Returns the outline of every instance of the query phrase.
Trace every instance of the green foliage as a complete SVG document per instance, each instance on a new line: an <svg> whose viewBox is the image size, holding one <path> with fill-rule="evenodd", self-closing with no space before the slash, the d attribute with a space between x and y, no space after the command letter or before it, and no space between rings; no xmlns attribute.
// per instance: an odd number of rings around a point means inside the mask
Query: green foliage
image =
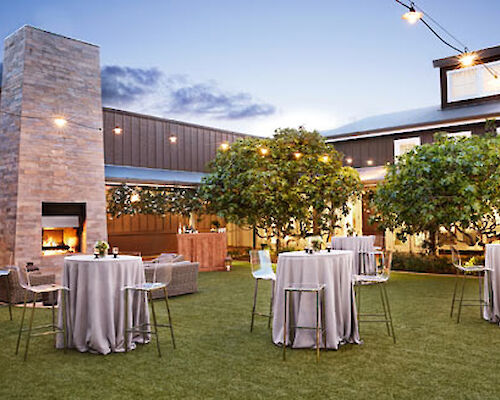
<svg viewBox="0 0 500 400"><path fill-rule="evenodd" d="M468 138L449 138L437 132L434 143L421 145L400 156L394 164L388 166L385 180L377 188L373 201L377 214L374 220L380 224L381 229L400 230L396 233L401 240L405 240L408 234L427 233L429 239L426 244L432 253L436 251L439 228L443 228L456 235L459 231L472 244L482 244L497 237L497 228L495 214L500 208L500 142L498 138L486 138L475 136ZM477 231L478 235L468 235L469 230Z"/></svg>
<svg viewBox="0 0 500 400"><path fill-rule="evenodd" d="M312 231L327 233L332 231L338 217L337 210L344 214L348 213L347 201L359 195L361 186L358 174L354 169L342 166L341 155L332 147L326 144L323 137L317 131L311 132L299 127L299 129L279 129L273 138L247 138L234 142L227 151L219 151L216 157L210 164L210 174L203 179L200 193L209 211L239 225L250 225L263 229L279 239L295 233L303 236Z"/></svg>
<svg viewBox="0 0 500 400"><path fill-rule="evenodd" d="M392 269L406 271L432 273L439 273L452 274L456 273L456 270L452 263L450 258L441 256L417 254L415 253L401 253L397 252L393 254Z"/></svg>
<svg viewBox="0 0 500 400"><path fill-rule="evenodd" d="M187 217L202 210L202 203L197 193L197 189L187 188L167 188L133 187L123 184L123 185L110 188L107 193L107 212L113 217L119 217L123 215L148 214L157 215L164 215L168 213L178 214Z"/></svg>

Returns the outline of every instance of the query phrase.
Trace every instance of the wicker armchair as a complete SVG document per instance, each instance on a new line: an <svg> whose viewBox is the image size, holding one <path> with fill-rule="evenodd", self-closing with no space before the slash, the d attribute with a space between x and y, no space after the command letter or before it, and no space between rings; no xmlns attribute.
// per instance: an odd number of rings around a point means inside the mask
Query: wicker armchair
<svg viewBox="0 0 500 400"><path fill-rule="evenodd" d="M171 279L167 286L168 297L171 297L179 295L197 292L197 283L199 263L186 261L179 261L181 262L167 263L144 263L145 267L146 282L153 282L154 266L156 265L157 269L156 276L156 282L162 282L162 277L170 276L170 269L171 271ZM155 291L153 294L153 299L165 298L162 291Z"/></svg>
<svg viewBox="0 0 500 400"><path fill-rule="evenodd" d="M14 270L14 273L9 274L8 280L9 278L11 300L12 304L23 303L24 301L25 291L21 286L18 279L18 275ZM39 271L29 272L30 276L30 281L33 286L49 284L55 284L56 278L54 273L43 273ZM8 302L7 291L7 279L0 279L0 301ZM30 303L33 299L33 294L29 293L28 300Z"/></svg>

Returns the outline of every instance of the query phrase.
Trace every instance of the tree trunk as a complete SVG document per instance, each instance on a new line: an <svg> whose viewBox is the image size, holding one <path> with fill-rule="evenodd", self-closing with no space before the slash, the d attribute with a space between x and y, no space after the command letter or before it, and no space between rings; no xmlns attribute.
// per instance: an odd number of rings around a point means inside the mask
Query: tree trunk
<svg viewBox="0 0 500 400"><path fill-rule="evenodd" d="M437 255L437 235L438 231L436 230L431 230L433 231L429 231L429 250L432 255Z"/></svg>

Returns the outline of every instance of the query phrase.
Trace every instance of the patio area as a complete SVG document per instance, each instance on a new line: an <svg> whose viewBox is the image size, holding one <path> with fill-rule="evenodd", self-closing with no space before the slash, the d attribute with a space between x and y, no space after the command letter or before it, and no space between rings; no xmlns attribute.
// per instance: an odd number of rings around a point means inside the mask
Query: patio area
<svg viewBox="0 0 500 400"><path fill-rule="evenodd" d="M257 319L253 333L249 331L254 283L248 263L236 262L231 272L201 273L199 277L199 293L171 298L170 305L176 334L177 350L172 349L168 330L161 330L160 337L164 356L159 359L154 345L138 345L137 349L127 354L115 353L105 356L54 349L53 337L33 338L28 363L13 355L22 308L14 307L14 321L10 322L7 308L0 309L0 334L3 350L0 354L0 363L3 367L0 398L118 398L138 396L153 398L272 398L413 399L432 398L455 399L496 399L500 390L499 345L498 326L489 323L479 317L477 307L464 308L460 324L449 317L450 304L454 282L454 277L393 272L388 287L398 343L394 345L382 324L360 324L360 333L364 345L344 345L337 351L322 351L320 362L316 364L314 350L292 349L287 352L287 362L282 362L282 348L273 345L266 318ZM367 287L363 294L363 307L366 312L370 304L379 305L377 287ZM265 311L269 302L266 281L261 288L259 307ZM39 319L50 320L50 309L37 312ZM166 319L166 311L158 304L159 318ZM469 295L474 297L477 286L470 284Z"/></svg>

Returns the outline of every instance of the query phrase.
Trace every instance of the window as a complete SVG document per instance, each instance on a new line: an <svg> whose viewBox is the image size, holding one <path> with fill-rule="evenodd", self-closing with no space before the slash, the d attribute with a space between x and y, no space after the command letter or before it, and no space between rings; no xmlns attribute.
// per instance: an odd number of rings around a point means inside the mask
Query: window
<svg viewBox="0 0 500 400"><path fill-rule="evenodd" d="M447 136L450 137L458 138L467 137L471 137L472 132L470 131L460 131L458 132L448 133Z"/></svg>
<svg viewBox="0 0 500 400"><path fill-rule="evenodd" d="M491 63L482 64L471 67L458 69L447 72L448 101L451 102L495 95L500 94L500 79L495 79L492 74L484 67L486 66L494 73L500 76L500 61L490 62Z"/></svg>
<svg viewBox="0 0 500 400"><path fill-rule="evenodd" d="M420 137L411 137L413 138L400 139L394 140L394 156L395 158L405 153L415 147L420 145L421 143Z"/></svg>

